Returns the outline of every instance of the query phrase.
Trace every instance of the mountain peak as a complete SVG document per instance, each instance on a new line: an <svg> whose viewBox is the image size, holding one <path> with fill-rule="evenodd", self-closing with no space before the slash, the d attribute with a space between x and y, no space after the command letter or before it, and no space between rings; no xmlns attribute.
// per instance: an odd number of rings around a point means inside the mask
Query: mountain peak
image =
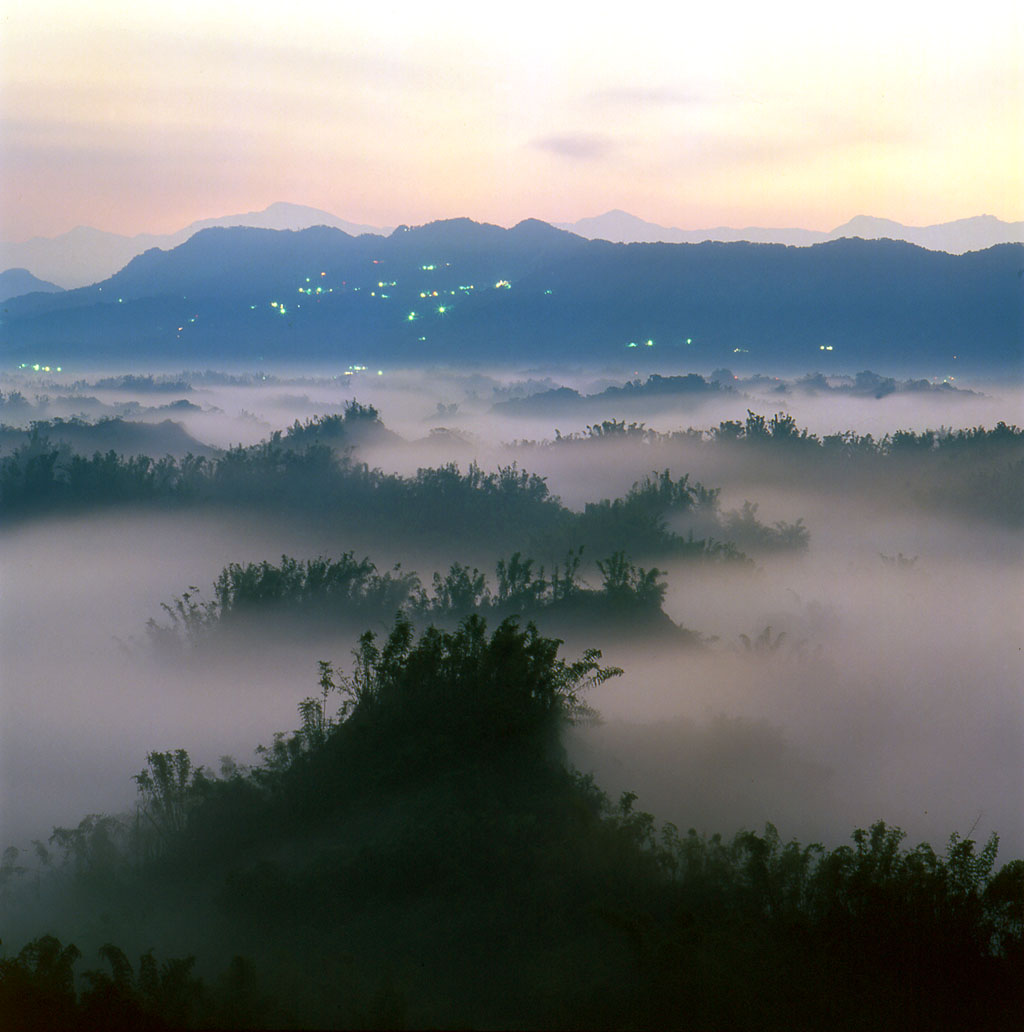
<svg viewBox="0 0 1024 1032"><path fill-rule="evenodd" d="M25 268L11 268L0 273L0 302L29 293L38 292L53 293L62 292L63 288L54 283L38 278Z"/></svg>

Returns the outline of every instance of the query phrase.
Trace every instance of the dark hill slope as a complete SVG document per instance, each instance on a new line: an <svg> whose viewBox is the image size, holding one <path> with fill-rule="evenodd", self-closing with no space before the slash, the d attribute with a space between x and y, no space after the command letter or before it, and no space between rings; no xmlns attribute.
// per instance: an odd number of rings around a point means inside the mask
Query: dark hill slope
<svg viewBox="0 0 1024 1032"><path fill-rule="evenodd" d="M1008 244L962 255L932 252L898 241L846 239L804 248L749 243L628 244L589 241L531 219L509 230L458 219L415 228L401 227L387 238L318 227L295 232L242 228L210 228L171 251L150 250L102 284L53 296L36 294L7 303L0 328L0 353L15 359L47 349L46 360L95 361L128 355L172 362L195 356L228 360L382 362L622 359L683 363L782 364L803 369L819 363L826 347L830 365L882 368L887 373L949 360L1002 369L1021 360L1024 245Z"/></svg>

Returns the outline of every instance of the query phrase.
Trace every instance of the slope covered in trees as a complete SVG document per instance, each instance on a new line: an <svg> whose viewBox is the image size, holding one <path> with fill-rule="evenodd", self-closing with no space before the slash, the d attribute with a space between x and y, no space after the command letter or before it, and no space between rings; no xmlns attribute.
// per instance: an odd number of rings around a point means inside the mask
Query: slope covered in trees
<svg viewBox="0 0 1024 1032"><path fill-rule="evenodd" d="M225 759L220 777L194 766L184 751L149 754L134 816L89 818L52 836L55 870L34 890L16 851L5 854L5 924L23 926L40 912L39 891L49 905L50 930L0 962L0 1016L25 1027L333 1027L914 1028L1013 1028L1022 1002L1024 864L1016 860L997 870L995 839L981 848L955 834L941 854L924 844L907 850L900 830L878 823L835 850L783 841L772 826L727 840L657 826L628 793L615 805L564 761L560 733L571 722L594 719L584 702L587 687L615 677L594 650L571 662L558 657L558 643L510 619L491 630L475 615L449 631L430 628L419 636L400 618L383 641L364 634L347 675L322 662L319 694L300 703L301 727L276 738L253 768ZM104 963L74 979L77 959ZM157 961L183 944L192 956Z"/></svg>
<svg viewBox="0 0 1024 1032"><path fill-rule="evenodd" d="M167 363L198 355L233 361L443 361L505 362L508 357L569 361L626 358L630 344L674 362L681 358L699 364L745 361L802 368L825 347L833 347L856 366L912 367L958 354L962 365L985 370L1020 361L1020 269L1023 244L1005 244L962 255L932 252L894 240L843 239L804 248L749 243L621 244L586 240L531 219L508 230L457 219L416 228L401 227L387 239L317 227L293 233L240 227L207 229L170 251L149 250L103 283L53 295L35 294L12 300L6 308L4 346L8 355L32 357L41 347L69 362L141 354Z"/></svg>
<svg viewBox="0 0 1024 1032"><path fill-rule="evenodd" d="M298 423L257 446L232 448L217 457L187 455L180 460L169 456L156 460L144 455L124 456L112 450L85 456L49 439L46 424L35 425L27 440L0 460L0 512L10 519L129 506L223 510L238 506L254 512L283 514L293 521L370 527L376 535L401 534L405 539L432 546L458 543L460 547L517 550L552 558L585 546L589 558L606 556L627 546L638 559L686 557L741 561L743 557L725 536L728 529L746 531L746 541L755 547L805 548L808 535L801 523L764 527L750 511L739 526L731 514L720 512L717 492L683 476L675 480L668 469L639 480L625 496L587 504L579 514L566 508L550 493L544 479L511 463L488 473L472 462L464 474L455 463L420 469L411 477L389 474L353 459L338 443L387 433L371 407L361 416L350 406L345 415ZM668 528L669 519L690 518L701 534L680 534Z"/></svg>

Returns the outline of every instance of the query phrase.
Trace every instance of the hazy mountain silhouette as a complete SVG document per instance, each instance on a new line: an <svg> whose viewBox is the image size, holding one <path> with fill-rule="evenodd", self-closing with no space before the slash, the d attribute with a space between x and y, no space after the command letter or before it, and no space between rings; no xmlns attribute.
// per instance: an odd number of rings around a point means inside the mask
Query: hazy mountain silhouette
<svg viewBox="0 0 1024 1032"><path fill-rule="evenodd" d="M599 216L584 218L572 223L558 223L559 227L590 239L600 239L621 243L700 243L705 241L775 243L799 246L805 246L828 240L828 234L796 228L787 229L741 228L718 227L711 229L688 230L666 227L646 221L617 208Z"/></svg>
<svg viewBox="0 0 1024 1032"><path fill-rule="evenodd" d="M612 210L600 216L586 218L558 226L590 239L603 239L615 242L642 242L697 243L705 241L779 243L802 246L845 238L882 239L903 240L931 250L940 250L955 254L984 249L998 244L1024 242L1024 222L1006 223L988 214L925 227L911 227L891 220L861 215L828 232L791 228L748 227L740 229L721 227L697 230L685 230L657 225L620 210Z"/></svg>
<svg viewBox="0 0 1024 1032"><path fill-rule="evenodd" d="M944 374L955 354L961 363L991 367L1020 362L1023 245L1007 244L958 256L891 240L844 239L807 247L744 243L628 244L590 241L532 219L508 229L458 219L398 229L387 238L320 227L297 231L218 227L202 231L171 251L149 250L102 284L54 295L33 294L5 305L4 338L8 356L50 362L95 362L125 354L172 361L193 357L256 361L417 362L457 359L492 363L527 359L669 361L676 366L785 364L803 373L814 366L874 368L892 376L938 362Z"/></svg>
<svg viewBox="0 0 1024 1032"><path fill-rule="evenodd" d="M0 302L6 301L10 298L33 292L58 292L63 289L55 284L38 278L24 268L10 268L0 273Z"/></svg>
<svg viewBox="0 0 1024 1032"><path fill-rule="evenodd" d="M199 220L173 233L126 236L81 226L52 238L36 237L24 242L0 242L0 267L21 267L68 289L96 283L124 267L131 259L154 247L169 251L205 228L242 226L294 231L324 224L352 235L370 234L388 236L392 229L349 222L323 210L279 201L260 211ZM797 228L723 227L687 230L660 226L617 209L604 214L556 226L585 238L627 243L642 242L699 243L704 241L777 243L805 246L845 237L901 239L929 249L959 253L987 248L997 243L1024 242L1024 223L1005 223L989 214L928 227L908 227L894 221L860 215L828 233Z"/></svg>
<svg viewBox="0 0 1024 1032"><path fill-rule="evenodd" d="M282 230L296 230L318 225L327 225L354 235L365 233L386 233L390 230L349 222L325 211L301 205L278 202L261 211L200 220L172 234L142 234L126 236L82 226L53 238L36 237L21 243L0 242L0 266L19 266L72 288L96 283L110 276L138 255L154 247L167 250L182 244L197 232L214 227L246 226Z"/></svg>

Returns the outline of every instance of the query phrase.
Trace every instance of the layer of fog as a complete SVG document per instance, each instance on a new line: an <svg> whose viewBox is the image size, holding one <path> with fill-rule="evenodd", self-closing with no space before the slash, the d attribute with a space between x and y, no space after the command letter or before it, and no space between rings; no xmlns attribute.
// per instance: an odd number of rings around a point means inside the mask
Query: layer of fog
<svg viewBox="0 0 1024 1032"><path fill-rule="evenodd" d="M919 528L879 526L865 508L836 516L805 558L767 561L754 577L670 569L667 611L680 624L720 637L711 653L681 660L610 652L608 658L628 669L625 679L604 685L593 700L609 723L581 739L577 762L591 765L607 790L634 790L652 811L685 827L728 831L772 820L786 833L833 843L880 818L902 826L915 839L941 844L952 831L1001 834L1005 859L1024 850L1024 657L1021 650L1021 587L1024 570L1019 542L973 539L963 526L937 523ZM895 558L904 547L904 563L883 561L881 552Z"/></svg>
<svg viewBox="0 0 1024 1032"><path fill-rule="evenodd" d="M139 393L109 385L98 373L85 382L69 374L5 374L0 377L0 393L19 392L26 404L0 408L0 422L26 427L31 420L80 415L88 420L113 416L148 421L174 419L201 442L218 448L253 444L299 420L340 413L351 399L376 407L387 427L406 440L426 442L425 459L436 462L452 438L430 441L431 431L444 427L469 440L470 448L492 458L492 444L517 440L542 441L581 430L603 419L634 420L660 432L716 425L721 420L743 420L749 408L767 416L782 411L793 415L801 426L821 435L851 430L880 437L896 430L971 426L1024 421L1019 390L988 381L955 381L960 390L896 392L879 398L836 391L812 393L793 387L781 394L770 376L746 379L730 391L614 399L524 415L501 407L501 403L565 386L586 396L648 376L648 372L613 366L600 371L562 368L520 370L396 369L343 372L222 375L194 373L167 374L155 377L159 389ZM412 453L379 450L368 457L401 472L417 459ZM715 370L660 369L665 376L697 372L710 381ZM853 370L830 382L845 383Z"/></svg>
<svg viewBox="0 0 1024 1032"><path fill-rule="evenodd" d="M643 645L611 648L605 658L627 670L592 697L606 726L576 735L571 754L613 793L629 787L662 819L723 833L773 820L784 834L840 842L855 827L882 817L939 846L951 830L1001 833L1004 858L1024 854L1024 728L1020 589L1024 572L1019 537L914 511L895 516L870 502L773 487L756 470L720 469L693 450L505 448L502 442L582 429L588 420L498 417L492 409L496 380L451 374L436 380L410 374L362 377L355 383L196 388L190 396L204 411L184 417L193 435L216 445L254 441L298 418L342 410L347 397L378 407L384 423L410 441L427 437L432 426L454 426L467 440L458 451L441 435L419 448L379 446L366 458L402 472L456 458L464 468L474 456L488 469L516 458L570 505L622 493L645 472L664 465L725 489L726 505L758 500L765 520L806 518L812 549L799 560L763 559L757 573L727 576L719 569L671 568L666 609L677 622L718 640L705 653L659 656ZM349 643L278 642L176 669L156 662L143 648L145 621L191 584L206 589L226 563L357 550L386 570L395 560L427 576L439 558L409 554L401 541L371 542L356 527L318 533L244 517L107 515L24 524L0 536L0 677L0 819L5 845L48 835L52 824L73 825L86 814L128 807L148 750L183 747L214 770L224 753L248 762L256 744L297 725L297 701L316 691L317 659L347 660ZM1020 422L1020 398L989 389L985 395L876 398L716 397L698 406L651 411L648 426L671 430L785 410L818 434L848 429L880 435L898 429ZM755 646L767 626L787 635L775 652ZM562 374L557 381L586 390L600 380ZM882 561L899 554L918 558L908 567ZM535 370L520 379L543 382L549 371Z"/></svg>

